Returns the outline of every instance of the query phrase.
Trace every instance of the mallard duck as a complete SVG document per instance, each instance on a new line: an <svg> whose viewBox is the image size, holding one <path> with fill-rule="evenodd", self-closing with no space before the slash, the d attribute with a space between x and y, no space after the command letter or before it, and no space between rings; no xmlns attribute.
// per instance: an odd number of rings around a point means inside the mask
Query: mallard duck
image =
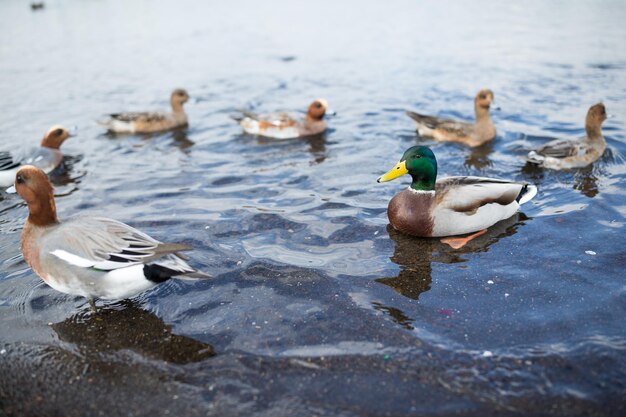
<svg viewBox="0 0 626 417"><path fill-rule="evenodd" d="M108 119L104 120L99 120L98 123L107 127L109 131L120 133L150 133L169 130L186 126L188 122L187 116L183 108L183 104L187 102L189 98L187 91L183 89L176 89L171 94L170 100L172 109L172 113L160 112L133 112L110 114Z"/></svg>
<svg viewBox="0 0 626 417"><path fill-rule="evenodd" d="M606 148L606 143L601 130L602 123L607 119L606 108L601 102L590 107L586 115L585 124L586 135L576 140L566 140L556 139L545 144L536 150L529 152L527 161L531 163L540 165L546 168L561 170L559 169L581 168L591 164L602 156Z"/></svg>
<svg viewBox="0 0 626 417"><path fill-rule="evenodd" d="M327 128L327 124L324 118L327 113L333 113L328 111L328 104L326 100L322 99L317 99L312 102L308 108L305 119L299 120L284 112L276 113L265 115L258 115L248 112L243 112L241 117L233 116L240 124L246 133L277 139L288 139L300 137L316 135L324 132Z"/></svg>
<svg viewBox="0 0 626 417"><path fill-rule="evenodd" d="M24 165L33 165L49 173L55 169L63 161L63 154L60 149L61 146L66 139L75 134L60 125L55 125L48 130L41 142L40 147L30 150L22 152L18 151L0 151L0 186L5 187L13 185L17 171Z"/></svg>
<svg viewBox="0 0 626 417"><path fill-rule="evenodd" d="M23 166L16 174L14 190L27 202L29 213L21 235L21 246L24 259L37 275L55 290L88 298L93 307L93 298L100 298L110 300L124 299L138 294L171 278L207 278L207 275L190 267L179 252L191 250L190 245L174 243L163 243L130 226L115 220L101 217L75 217L63 222L58 221L52 186L44 172L33 166Z"/></svg>
<svg viewBox="0 0 626 417"><path fill-rule="evenodd" d="M395 229L407 234L420 237L437 237L454 236L475 233L465 238L446 239L442 241L458 249L470 240L486 232L486 228L513 215L521 204L531 200L537 194L537 187L527 183L488 178L467 176L448 177L436 181L437 171L437 163L434 153L426 146L415 146L408 149L397 164L387 173L378 178L378 182L390 181L408 173L413 178L410 186L393 197L388 206L388 217L391 224Z"/></svg>
<svg viewBox="0 0 626 417"><path fill-rule="evenodd" d="M473 123L462 122L454 120L419 114L408 110L406 114L416 122L419 135L425 137L431 137L439 141L449 142L458 142L473 147L479 146L495 138L496 136L496 129L490 117L489 110L494 99L494 95L492 91L488 89L484 89L479 91L474 100L476 121Z"/></svg>

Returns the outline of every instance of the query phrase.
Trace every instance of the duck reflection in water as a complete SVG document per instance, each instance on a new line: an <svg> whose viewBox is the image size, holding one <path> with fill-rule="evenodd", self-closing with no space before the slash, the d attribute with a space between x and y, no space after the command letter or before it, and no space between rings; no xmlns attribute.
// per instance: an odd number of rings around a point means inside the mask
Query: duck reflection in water
<svg viewBox="0 0 626 417"><path fill-rule="evenodd" d="M490 246L505 237L514 235L528 217L518 212L513 216L499 222L487 229L486 233L472 240L466 245L460 249L453 249L448 245L435 238L415 238L396 231L391 225L387 226L390 238L395 242L394 253L390 259L401 268L397 277L378 278L377 282L391 287L400 294L411 299L418 300L420 295L430 289L432 284L432 262L446 263L450 264L466 262L462 255L470 253L487 252ZM375 305L374 308L382 311L382 305ZM386 307L387 311L391 311L393 307Z"/></svg>
<svg viewBox="0 0 626 417"><path fill-rule="evenodd" d="M274 146L276 147L290 145L294 143L303 142L309 144L308 152L312 155L313 159L310 161L310 165L315 165L324 162L327 157L327 150L326 145L327 131L317 134L279 141L262 136L255 136L256 140L259 145ZM249 138L249 135L241 135L237 138L245 139Z"/></svg>
<svg viewBox="0 0 626 417"><path fill-rule="evenodd" d="M196 143L188 138L188 132L189 130L187 126L184 126L162 132L144 133L123 133L107 131L100 135L112 140L124 137L135 136L140 138L144 141L148 141L158 137L167 138L168 145L171 138L171 145L178 147L181 152L188 154L190 152L190 148ZM134 147L142 147L144 144L135 144Z"/></svg>
<svg viewBox="0 0 626 417"><path fill-rule="evenodd" d="M326 137L327 133L325 132L315 135L309 136L303 139L309 144L309 151L313 157L313 160L311 161L311 165L323 163L327 157L326 142Z"/></svg>
<svg viewBox="0 0 626 417"><path fill-rule="evenodd" d="M473 168L471 169L481 170L492 166L493 164L489 157L493 151L493 141L487 143L472 149L470 153L465 157L464 165L468 168Z"/></svg>
<svg viewBox="0 0 626 417"><path fill-rule="evenodd" d="M165 324L160 318L138 306L135 302L128 300L123 301L100 308L95 314L89 309L80 312L62 322L56 323L51 326L62 341L76 345L82 355L89 357L126 350L130 350L150 359L161 360L177 364L184 364L202 361L215 355L215 351L211 345L185 336L172 334L171 326Z"/></svg>
<svg viewBox="0 0 626 417"><path fill-rule="evenodd" d="M179 148L179 150L185 153L189 153L189 148L196 144L195 142L189 139L188 134L188 127L182 127L171 131L171 135L173 136L173 144Z"/></svg>
<svg viewBox="0 0 626 417"><path fill-rule="evenodd" d="M599 191L598 183L598 178L594 173L594 169L592 165L585 167L567 171L554 172L553 174L559 178L558 183L573 183L572 188L579 191L587 197L592 198L598 195ZM546 178L546 170L538 165L527 163L521 169L522 174L530 181L536 184L542 184Z"/></svg>

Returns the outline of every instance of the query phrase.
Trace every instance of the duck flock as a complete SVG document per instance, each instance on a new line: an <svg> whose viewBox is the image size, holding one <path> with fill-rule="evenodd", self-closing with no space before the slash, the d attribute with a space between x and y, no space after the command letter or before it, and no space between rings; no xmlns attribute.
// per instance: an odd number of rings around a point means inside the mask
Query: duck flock
<svg viewBox="0 0 626 417"><path fill-rule="evenodd" d="M9 152L0 152L0 186L9 187L8 192L17 192L28 205L29 213L21 235L21 247L24 258L33 271L54 289L64 293L86 297L95 310L95 299L116 300L132 297L171 278L186 279L201 279L210 277L209 273L191 268L182 252L193 249L187 244L163 243L128 225L109 218L79 216L60 222L57 216L53 188L47 175L59 165L63 158L60 145L75 133L61 126L52 126L45 135L38 149L20 155ZM409 173L411 179L410 186L390 199L387 212L390 224L400 232L420 238L437 238L457 250L498 222L514 215L521 205L531 200L538 192L536 185L500 179L470 176L456 176L437 179L437 160L432 150L425 146L413 146L406 151L390 171L378 178L378 182L390 181ZM600 128L607 117L605 106L599 103L590 107L585 118L586 135L576 140L555 139L528 153L527 162L548 169L562 170L588 166L601 157L607 147ZM471 147L480 146L496 138L496 129L489 112L494 100L494 92L484 88L475 96L475 123L468 123L406 111L407 115L415 121L418 134L442 142L455 142ZM281 112L259 115L244 111L233 117L248 134L280 140L317 135L327 130L326 116L332 114L325 99L316 99L309 106L304 118ZM97 122L113 133L150 133L175 129L188 125L188 119L183 107L190 97L185 89L175 89L171 95L171 112L131 112L111 114Z"/></svg>

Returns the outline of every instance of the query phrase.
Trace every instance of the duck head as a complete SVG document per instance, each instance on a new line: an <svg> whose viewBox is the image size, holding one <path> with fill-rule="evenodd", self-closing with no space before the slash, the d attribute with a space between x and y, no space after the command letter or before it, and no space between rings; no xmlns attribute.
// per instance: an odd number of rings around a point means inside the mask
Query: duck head
<svg viewBox="0 0 626 417"><path fill-rule="evenodd" d="M589 108L586 116L585 123L585 128L587 136L590 140L597 140L602 138L602 134L601 127L603 122L609 117L606 112L606 109L603 103L597 103Z"/></svg>
<svg viewBox="0 0 626 417"><path fill-rule="evenodd" d="M71 136L75 135L61 125L55 125L48 130L41 142L41 146L54 149L59 149L62 144L65 140Z"/></svg>
<svg viewBox="0 0 626 417"><path fill-rule="evenodd" d="M326 114L328 110L328 102L323 99L317 99L312 102L308 108L307 113L307 118L313 120L318 121L323 119Z"/></svg>
<svg viewBox="0 0 626 417"><path fill-rule="evenodd" d="M45 226L57 223L56 207L54 199L53 188L46 174L40 169L30 165L26 165L18 170L16 174L15 187L16 192L24 199L28 206L29 210L28 222L40 226Z"/></svg>
<svg viewBox="0 0 626 417"><path fill-rule="evenodd" d="M435 189L435 185L437 173L437 162L434 154L428 147L422 146L415 146L406 150L399 162L388 172L377 179L377 183L390 181L408 173L412 178L411 188L418 191L431 191Z"/></svg>
<svg viewBox="0 0 626 417"><path fill-rule="evenodd" d="M475 98L475 112L477 118L482 115L488 114L490 107L494 100L494 94L491 90L487 89L481 89L477 94Z"/></svg>
<svg viewBox="0 0 626 417"><path fill-rule="evenodd" d="M602 124L607 118L606 108L603 103L597 103L589 108L586 118L585 124L590 127L599 128Z"/></svg>
<svg viewBox="0 0 626 417"><path fill-rule="evenodd" d="M189 96L186 90L182 89L176 89L172 92L171 97L171 104L174 110L175 109L182 109L182 105L188 101L189 100Z"/></svg>

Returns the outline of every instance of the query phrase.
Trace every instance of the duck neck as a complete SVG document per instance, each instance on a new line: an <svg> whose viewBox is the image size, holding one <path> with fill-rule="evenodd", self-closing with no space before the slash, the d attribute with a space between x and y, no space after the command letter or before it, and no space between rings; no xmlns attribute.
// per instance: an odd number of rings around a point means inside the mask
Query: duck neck
<svg viewBox="0 0 626 417"><path fill-rule="evenodd" d="M480 106L481 105L476 105L475 110L475 114L476 122L482 122L489 121L490 119L489 108L485 108Z"/></svg>
<svg viewBox="0 0 626 417"><path fill-rule="evenodd" d="M587 121L586 120L585 128L587 135L588 138L593 140L594 139L600 139L602 138L601 125Z"/></svg>
<svg viewBox="0 0 626 417"><path fill-rule="evenodd" d="M42 140L40 146L52 149L60 149L61 143L62 145L63 140L53 140L46 136Z"/></svg>
<svg viewBox="0 0 626 417"><path fill-rule="evenodd" d="M411 174L412 180L410 187L412 190L419 191L434 191L435 189L436 170L434 176L429 173Z"/></svg>
<svg viewBox="0 0 626 417"><path fill-rule="evenodd" d="M28 221L30 224L38 226L50 226L58 223L55 204L52 194L48 199L44 198L35 200L28 203L29 212Z"/></svg>
<svg viewBox="0 0 626 417"><path fill-rule="evenodd" d="M184 113L183 105L182 103L178 101L172 100L171 103L173 113Z"/></svg>

